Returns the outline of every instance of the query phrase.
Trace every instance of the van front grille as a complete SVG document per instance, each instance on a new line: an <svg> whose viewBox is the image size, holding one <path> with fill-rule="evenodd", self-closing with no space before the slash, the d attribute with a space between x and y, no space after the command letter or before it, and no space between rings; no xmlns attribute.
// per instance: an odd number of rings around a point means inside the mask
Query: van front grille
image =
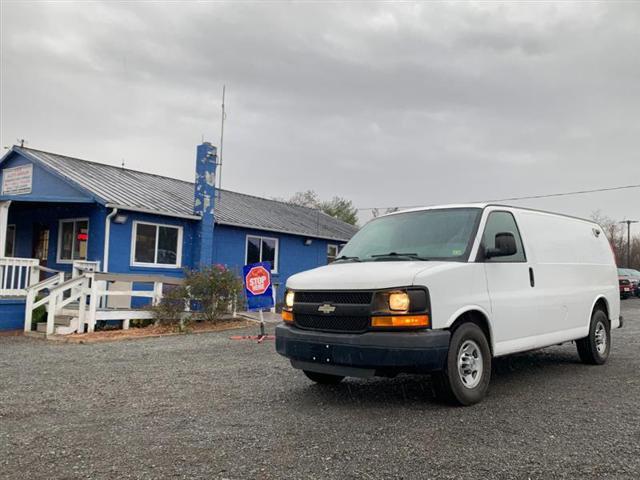
<svg viewBox="0 0 640 480"><path fill-rule="evenodd" d="M372 300L373 292L369 291L300 291L295 293L295 301L302 303L314 303L321 304L325 303L338 304L350 304L369 305Z"/></svg>
<svg viewBox="0 0 640 480"><path fill-rule="evenodd" d="M370 321L368 316L335 316L323 315L301 314L295 314L294 319L295 325L301 329L305 329L332 332L345 332L360 333L366 331L369 325Z"/></svg>

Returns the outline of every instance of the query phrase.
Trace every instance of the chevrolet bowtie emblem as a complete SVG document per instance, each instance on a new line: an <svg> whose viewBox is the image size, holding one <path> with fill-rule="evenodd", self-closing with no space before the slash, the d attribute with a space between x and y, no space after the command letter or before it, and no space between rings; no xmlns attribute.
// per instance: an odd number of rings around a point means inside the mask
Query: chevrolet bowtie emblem
<svg viewBox="0 0 640 480"><path fill-rule="evenodd" d="M336 309L336 307L330 304L324 304L318 307L318 311L324 313L324 314L328 314L333 313Z"/></svg>

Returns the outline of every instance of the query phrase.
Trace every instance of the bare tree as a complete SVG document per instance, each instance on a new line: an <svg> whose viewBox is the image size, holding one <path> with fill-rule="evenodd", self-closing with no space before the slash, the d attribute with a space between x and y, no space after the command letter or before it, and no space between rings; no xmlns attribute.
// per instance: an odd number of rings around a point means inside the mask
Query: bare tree
<svg viewBox="0 0 640 480"><path fill-rule="evenodd" d="M358 219L357 214L357 210L351 201L341 197L335 196L330 200L326 201L321 200L316 192L312 190L306 190L308 191L298 192L288 199L283 201L288 203L316 209L345 222L356 226Z"/></svg>
<svg viewBox="0 0 640 480"><path fill-rule="evenodd" d="M615 220L605 215L599 210L592 212L590 218L601 226L611 245L615 255L618 266L623 267L627 267L626 263L627 241L626 230L624 226ZM640 234L631 238L631 253L630 257L631 261L629 267L640 270Z"/></svg>
<svg viewBox="0 0 640 480"><path fill-rule="evenodd" d="M372 214L373 218L376 218L381 215L384 215L398 211L400 209L397 207L391 207L386 209L384 210L386 211L382 212L377 208L372 209Z"/></svg>

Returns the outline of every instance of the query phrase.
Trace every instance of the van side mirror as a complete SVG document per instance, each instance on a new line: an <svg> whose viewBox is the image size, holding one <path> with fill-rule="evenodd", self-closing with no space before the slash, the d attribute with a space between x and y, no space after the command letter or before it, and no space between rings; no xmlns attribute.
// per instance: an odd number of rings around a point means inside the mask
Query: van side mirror
<svg viewBox="0 0 640 480"><path fill-rule="evenodd" d="M495 248L488 248L485 252L485 258L502 257L514 255L517 253L517 249L515 237L511 232L501 232L496 234L495 239Z"/></svg>

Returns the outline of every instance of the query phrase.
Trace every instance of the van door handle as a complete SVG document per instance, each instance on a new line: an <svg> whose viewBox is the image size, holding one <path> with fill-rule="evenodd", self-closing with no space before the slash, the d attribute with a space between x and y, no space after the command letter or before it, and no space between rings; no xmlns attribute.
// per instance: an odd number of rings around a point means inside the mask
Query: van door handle
<svg viewBox="0 0 640 480"><path fill-rule="evenodd" d="M529 267L529 275L530 283L531 287L535 287L535 281L534 272L532 267Z"/></svg>

